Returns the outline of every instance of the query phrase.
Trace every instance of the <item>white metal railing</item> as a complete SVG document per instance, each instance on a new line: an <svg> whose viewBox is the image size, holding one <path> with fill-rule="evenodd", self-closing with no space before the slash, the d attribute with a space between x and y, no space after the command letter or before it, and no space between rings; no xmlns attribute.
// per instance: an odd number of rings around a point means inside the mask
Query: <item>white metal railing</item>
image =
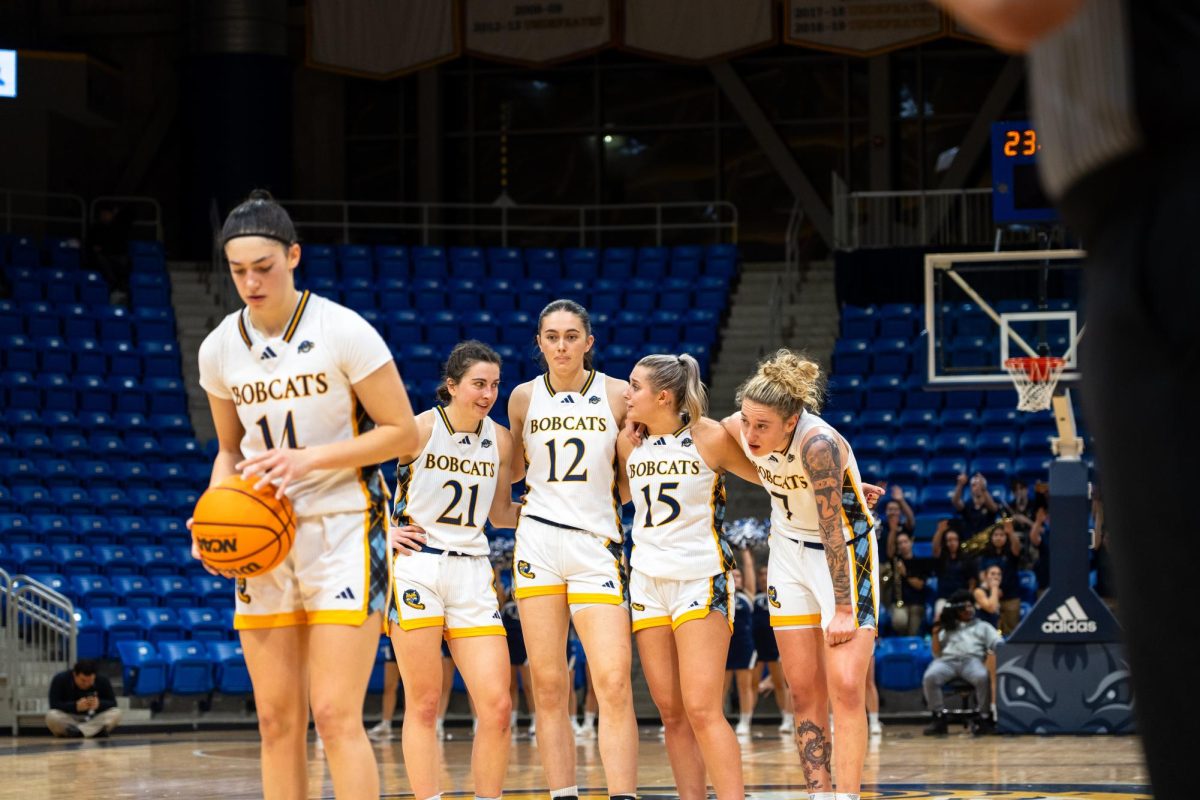
<svg viewBox="0 0 1200 800"><path fill-rule="evenodd" d="M422 244L451 244L459 237L463 244L496 244L507 247L513 234L569 236L578 246L600 246L606 234L637 233L661 246L665 234L683 231L707 233L712 241L738 242L738 210L731 202L717 201L607 205L577 205L381 202L283 199L279 202L287 208L297 226L312 241L354 242L357 236L365 240L379 239L379 232L400 232L407 241L419 239Z"/></svg>
<svg viewBox="0 0 1200 800"><path fill-rule="evenodd" d="M45 713L47 709L49 684L54 675L76 663L77 627L73 605L67 597L23 574L10 579L6 573L3 577L5 605L4 664L7 680L2 702L12 717L12 732L16 736L19 714Z"/></svg>
<svg viewBox="0 0 1200 800"><path fill-rule="evenodd" d="M992 190L987 188L955 190L846 192L841 179L834 179L835 248L844 250L912 246L986 246L992 242L995 230L992 214Z"/></svg>
<svg viewBox="0 0 1200 800"><path fill-rule="evenodd" d="M3 685L0 689L0 725L15 725L16 716L13 709L12 694L13 655L16 645L10 633L8 611L11 605L11 595L12 579L8 572L0 567L0 677L4 678Z"/></svg>
<svg viewBox="0 0 1200 800"><path fill-rule="evenodd" d="M157 241L163 241L162 211L160 204L153 198L142 196L118 195L103 195L92 199L89 205L88 221L95 221L99 209L106 206L118 206L129 210L131 214L130 224L132 231L138 234L133 238L150 238Z"/></svg>
<svg viewBox="0 0 1200 800"><path fill-rule="evenodd" d="M41 226L44 233L71 236L75 236L82 240L86 233L86 204L81 196L65 193L30 191L0 187L0 216L3 220L3 229L5 233L27 232L20 227L22 223Z"/></svg>

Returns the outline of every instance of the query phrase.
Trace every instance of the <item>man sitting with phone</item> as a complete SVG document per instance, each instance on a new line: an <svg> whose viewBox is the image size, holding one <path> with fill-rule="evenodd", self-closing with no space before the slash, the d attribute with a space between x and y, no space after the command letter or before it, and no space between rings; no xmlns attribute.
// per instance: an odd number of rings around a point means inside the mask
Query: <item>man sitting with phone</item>
<svg viewBox="0 0 1200 800"><path fill-rule="evenodd" d="M121 712L116 706L116 700L113 689L107 678L97 674L96 662L92 660L80 660L69 670L58 673L52 680L49 691L49 702L51 709L46 716L46 724L55 736L81 738L104 737L120 723Z"/></svg>

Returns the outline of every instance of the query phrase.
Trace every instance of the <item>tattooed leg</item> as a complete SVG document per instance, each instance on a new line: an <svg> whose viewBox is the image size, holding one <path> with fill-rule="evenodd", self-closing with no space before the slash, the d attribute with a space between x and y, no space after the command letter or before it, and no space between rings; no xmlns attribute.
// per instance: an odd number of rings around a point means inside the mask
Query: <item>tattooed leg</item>
<svg viewBox="0 0 1200 800"><path fill-rule="evenodd" d="M832 791L833 786L831 777L832 743L827 736L824 726L809 719L798 720L795 727L795 740L806 779L806 788L809 793Z"/></svg>

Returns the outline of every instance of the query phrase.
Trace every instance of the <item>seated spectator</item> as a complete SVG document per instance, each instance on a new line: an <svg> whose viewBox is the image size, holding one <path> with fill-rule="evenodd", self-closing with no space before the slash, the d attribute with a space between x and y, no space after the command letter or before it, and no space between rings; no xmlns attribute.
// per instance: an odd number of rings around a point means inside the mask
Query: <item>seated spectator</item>
<svg viewBox="0 0 1200 800"><path fill-rule="evenodd" d="M982 575L989 567L998 566L1001 571L1000 589L1002 594L1000 613L1000 629L1002 634L1007 636L1016 628L1020 618L1020 606L1019 575L1021 551L1021 543L1013 528L1011 520L1006 519L994 525L989 534L988 541L978 559L976 571Z"/></svg>
<svg viewBox="0 0 1200 800"><path fill-rule="evenodd" d="M87 738L107 736L120 722L121 712L116 706L116 700L112 686L108 679L97 674L96 662L91 660L79 660L71 670L58 673L51 681L49 692L49 702L51 709L47 714L45 720L48 727L55 736L64 737Z"/></svg>
<svg viewBox="0 0 1200 800"><path fill-rule="evenodd" d="M904 496L903 487L894 484L891 489L891 495L885 504L883 528L890 542L892 531L903 531L911 535L915 528L915 514Z"/></svg>
<svg viewBox="0 0 1200 800"><path fill-rule="evenodd" d="M995 500L988 491L986 478L978 472L969 479L970 489L970 498L964 501L963 489L968 483L968 476L964 473L958 476L955 489L950 494L951 501L955 509L961 516L963 523L961 535L969 539L994 523L999 509Z"/></svg>
<svg viewBox="0 0 1200 800"><path fill-rule="evenodd" d="M977 619L970 595L964 589L954 594L933 626L931 643L934 659L924 673L923 688L926 702L934 718L924 731L925 735L940 735L948 732L943 685L959 677L974 686L976 707L980 714L978 733L987 733L994 730L994 719L992 715L992 688L995 682L995 648L1002 640L994 627Z"/></svg>
<svg viewBox="0 0 1200 800"><path fill-rule="evenodd" d="M935 531L932 543L933 561L933 571L937 578L937 597L934 609L934 619L940 617L941 611L951 595L960 590L973 591L977 583L977 579L973 571L971 561L963 555L961 544L961 537L956 527L958 522L954 520L942 520Z"/></svg>
<svg viewBox="0 0 1200 800"><path fill-rule="evenodd" d="M980 575L979 585L972 590L972 595L977 609L976 618L999 629L1000 621L1001 601L1004 595L1000 587L1002 579L1002 571L998 565L993 564Z"/></svg>
<svg viewBox="0 0 1200 800"><path fill-rule="evenodd" d="M919 634L925 615L925 584L930 572L930 565L926 559L918 558L913 555L911 537L907 532L889 532L888 551L892 555L892 575L899 593L890 609L892 627L898 635L913 636Z"/></svg>

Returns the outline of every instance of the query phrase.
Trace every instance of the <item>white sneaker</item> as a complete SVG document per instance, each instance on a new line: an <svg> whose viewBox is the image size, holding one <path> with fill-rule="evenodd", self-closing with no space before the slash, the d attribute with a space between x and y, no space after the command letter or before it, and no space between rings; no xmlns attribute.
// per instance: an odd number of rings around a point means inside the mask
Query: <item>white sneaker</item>
<svg viewBox="0 0 1200 800"><path fill-rule="evenodd" d="M440 719L436 721L435 728L435 734L439 740L446 738L443 720Z"/></svg>
<svg viewBox="0 0 1200 800"><path fill-rule="evenodd" d="M869 735L874 736L878 736L882 735L882 724L877 720L869 723Z"/></svg>
<svg viewBox="0 0 1200 800"><path fill-rule="evenodd" d="M323 750L324 748L323 741L319 733L317 732L315 742L315 748L318 750Z"/></svg>
<svg viewBox="0 0 1200 800"><path fill-rule="evenodd" d="M751 727L749 721L739 721L735 728L735 734L739 736L749 736L751 732Z"/></svg>
<svg viewBox="0 0 1200 800"><path fill-rule="evenodd" d="M368 738L374 741L388 741L392 739L393 735L391 722L386 720L378 723L367 731Z"/></svg>
<svg viewBox="0 0 1200 800"><path fill-rule="evenodd" d="M778 728L778 732L782 734L789 735L794 732L794 717L788 713L782 716L782 720Z"/></svg>

